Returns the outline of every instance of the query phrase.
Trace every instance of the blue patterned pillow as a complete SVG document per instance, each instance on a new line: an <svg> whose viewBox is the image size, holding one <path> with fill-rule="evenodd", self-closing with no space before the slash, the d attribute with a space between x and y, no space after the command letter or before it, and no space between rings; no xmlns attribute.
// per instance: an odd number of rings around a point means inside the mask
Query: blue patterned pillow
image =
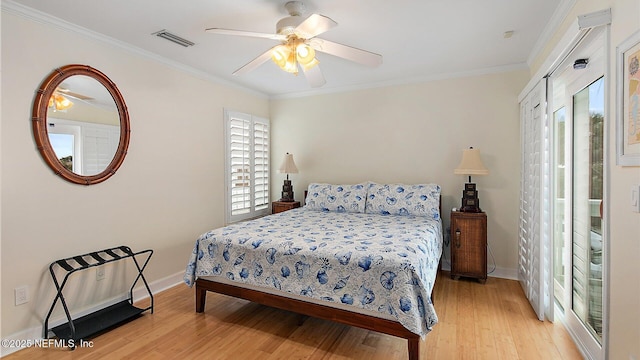
<svg viewBox="0 0 640 360"><path fill-rule="evenodd" d="M343 212L365 212L365 207L367 190L366 184L344 185L324 184L313 183L309 185L305 208L313 210Z"/></svg>
<svg viewBox="0 0 640 360"><path fill-rule="evenodd" d="M430 217L436 219L440 218L439 210L440 202L440 194L441 190L439 186L435 184L416 184L412 185L398 184L383 184L369 183L368 188L366 206L366 213L371 213L401 215L412 215Z"/></svg>

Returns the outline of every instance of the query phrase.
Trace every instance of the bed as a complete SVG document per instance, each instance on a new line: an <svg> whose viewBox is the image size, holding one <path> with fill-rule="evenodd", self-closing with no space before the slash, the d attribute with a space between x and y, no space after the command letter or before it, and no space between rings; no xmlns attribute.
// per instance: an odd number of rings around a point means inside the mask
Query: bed
<svg viewBox="0 0 640 360"><path fill-rule="evenodd" d="M407 339L409 359L419 359L419 342L438 321L431 298L442 251L442 224L440 214L440 186L433 184L380 184L369 182L355 185L309 184L305 206L295 209L209 231L201 235L196 241L183 278L187 285L196 287L196 312L204 312L207 290L232 296L309 316L330 320Z"/></svg>

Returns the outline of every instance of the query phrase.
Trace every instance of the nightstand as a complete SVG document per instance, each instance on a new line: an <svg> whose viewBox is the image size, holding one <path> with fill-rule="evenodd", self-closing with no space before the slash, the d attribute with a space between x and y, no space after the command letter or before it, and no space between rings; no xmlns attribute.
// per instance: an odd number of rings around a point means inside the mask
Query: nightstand
<svg viewBox="0 0 640 360"><path fill-rule="evenodd" d="M482 282L486 282L487 276L487 218L486 213L482 212L479 213L469 212L451 211L451 240L450 244L451 254L451 275L452 279L456 279L462 276L476 278Z"/></svg>
<svg viewBox="0 0 640 360"><path fill-rule="evenodd" d="M275 201L273 202L272 203L272 214L274 214L300 207L300 202L298 201L289 202L279 201Z"/></svg>

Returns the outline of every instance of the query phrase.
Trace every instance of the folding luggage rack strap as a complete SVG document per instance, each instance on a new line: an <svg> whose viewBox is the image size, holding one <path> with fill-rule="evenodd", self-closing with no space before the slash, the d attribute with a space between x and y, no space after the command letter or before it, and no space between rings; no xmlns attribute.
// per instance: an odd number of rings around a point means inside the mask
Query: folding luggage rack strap
<svg viewBox="0 0 640 360"><path fill-rule="evenodd" d="M153 250L149 249L137 252L133 252L127 245L111 248L58 260L50 264L49 268L52 279L57 291L57 293L44 322L44 338L48 339L50 330L60 339L73 339L72 345L80 340L100 332L106 329L135 317L148 310L152 313L154 304L153 295L147 282L143 275L144 270L153 254ZM79 271L117 261L126 259L131 258L136 267L138 273L128 293L128 299L95 312L73 320L63 294L63 290L71 274ZM143 282L150 299L150 305L142 309L133 306L133 289L139 280ZM59 299L61 303L68 321L68 323L49 329L48 322ZM61 268L66 272L61 283L56 276L56 270ZM137 256L146 255L142 264L138 261Z"/></svg>

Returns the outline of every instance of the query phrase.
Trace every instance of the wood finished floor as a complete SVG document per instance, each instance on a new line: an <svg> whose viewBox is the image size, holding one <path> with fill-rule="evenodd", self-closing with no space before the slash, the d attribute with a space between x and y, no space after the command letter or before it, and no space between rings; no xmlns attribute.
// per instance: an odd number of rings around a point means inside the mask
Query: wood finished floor
<svg viewBox="0 0 640 360"><path fill-rule="evenodd" d="M300 317L292 313L262 306L222 295L208 293L205 314L195 314L194 289L180 285L155 295L155 314L148 314L92 339L94 348L78 348L73 351L62 348L29 348L4 357L8 360L31 359L248 359L407 359L407 342L403 339L312 318L299 325ZM439 322L421 344L421 359L581 359L582 357L562 325L537 321L517 281L491 278L483 285L472 280L450 280L448 273L442 272L436 284L434 296Z"/></svg>

